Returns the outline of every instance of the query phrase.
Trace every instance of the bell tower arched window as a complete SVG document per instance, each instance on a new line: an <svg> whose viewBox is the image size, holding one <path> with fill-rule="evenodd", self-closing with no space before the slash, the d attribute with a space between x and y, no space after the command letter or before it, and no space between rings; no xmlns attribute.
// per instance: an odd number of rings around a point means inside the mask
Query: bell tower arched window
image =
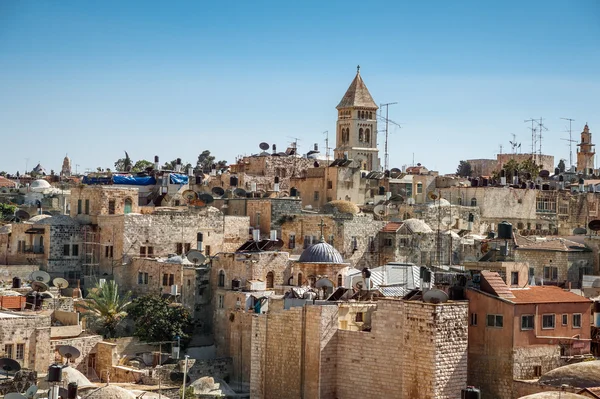
<svg viewBox="0 0 600 399"><path fill-rule="evenodd" d="M362 127L361 129L360 127L359 132L358 138L359 142L362 142L364 138L364 132Z"/></svg>
<svg viewBox="0 0 600 399"><path fill-rule="evenodd" d="M370 129L367 128L365 131L365 136L364 140L366 143L370 143L371 140Z"/></svg>

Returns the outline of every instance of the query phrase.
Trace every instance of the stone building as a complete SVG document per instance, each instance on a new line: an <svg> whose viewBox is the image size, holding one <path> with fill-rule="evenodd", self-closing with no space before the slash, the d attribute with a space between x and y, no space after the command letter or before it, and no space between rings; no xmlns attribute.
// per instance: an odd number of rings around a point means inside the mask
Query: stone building
<svg viewBox="0 0 600 399"><path fill-rule="evenodd" d="M71 166L71 162L70 158L66 155L63 161L61 170L60 175L61 179L69 179L71 176L72 171Z"/></svg>
<svg viewBox="0 0 600 399"><path fill-rule="evenodd" d="M42 373L46 372L50 363L54 360L50 351L51 321L50 314L41 315L34 313L12 312L0 312L0 357L4 357L13 359L20 363L21 367L30 369Z"/></svg>
<svg viewBox="0 0 600 399"><path fill-rule="evenodd" d="M246 333L250 340L244 341L246 365L241 369L250 371L251 398L362 398L457 398L466 385L467 367L467 302L449 302L438 304L400 300L379 300L370 315L370 329L357 331L339 328L347 318L348 307L359 307L362 311L353 313L364 317L365 303L352 303L295 307L286 311L271 304L269 313L251 317L251 331ZM240 322L236 337L242 333Z"/></svg>
<svg viewBox="0 0 600 399"><path fill-rule="evenodd" d="M380 171L380 163L377 145L377 113L378 107L371 96L360 74L360 68L358 68L357 73L336 109L338 110L338 118L336 132L336 138L335 159L348 159L356 161L360 170Z"/></svg>
<svg viewBox="0 0 600 399"><path fill-rule="evenodd" d="M578 148L577 151L577 170L583 173L584 176L586 176L594 174L594 168L595 146L592 142L592 135L587 124L586 124L581 134L581 143L577 144Z"/></svg>
<svg viewBox="0 0 600 399"><path fill-rule="evenodd" d="M590 353L590 318L591 300L553 286L528 286L524 288L510 289L496 272L483 272L481 274L480 288L470 288L465 292L469 303L469 384L479 387L484 397L494 399L513 399L513 379L531 379L562 365L562 356Z"/></svg>

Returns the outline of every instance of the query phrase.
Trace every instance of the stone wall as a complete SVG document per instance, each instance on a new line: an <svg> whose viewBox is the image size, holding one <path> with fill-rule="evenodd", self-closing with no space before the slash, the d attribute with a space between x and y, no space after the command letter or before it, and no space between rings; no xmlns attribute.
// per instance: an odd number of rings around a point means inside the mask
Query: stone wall
<svg viewBox="0 0 600 399"><path fill-rule="evenodd" d="M522 381L524 380L513 380L513 394L512 399L516 399L520 398L524 396L530 395L542 392L568 392L578 394L582 389L568 386L564 387L558 387L541 384L536 380Z"/></svg>
<svg viewBox="0 0 600 399"><path fill-rule="evenodd" d="M88 365L89 355L96 353L97 344L103 340L102 336L98 335L84 335L75 338L51 340L50 345L50 351L54 356L53 360L59 361L64 363L65 359L58 354L58 349L60 346L69 345L77 348L82 355L70 363L70 366L75 368L80 371L86 376L88 372Z"/></svg>
<svg viewBox="0 0 600 399"><path fill-rule="evenodd" d="M579 288L580 272L580 268L583 274L591 274L594 270L594 256L592 251L550 251L522 248L518 248L514 251L515 261L528 263L530 267L534 268L534 274L536 281L541 282L544 278L544 267L547 266L557 267L558 275L556 282L571 284L573 288ZM547 278L544 283L552 283Z"/></svg>
<svg viewBox="0 0 600 399"><path fill-rule="evenodd" d="M24 344L23 359L15 359L20 363L23 368L28 368L40 372L46 372L48 366L52 360L50 356L50 315L33 314L29 315L13 313L0 313L0 349L2 353L1 357L6 357L9 355L5 353L6 345L12 345L13 354L11 358L16 358L17 344Z"/></svg>

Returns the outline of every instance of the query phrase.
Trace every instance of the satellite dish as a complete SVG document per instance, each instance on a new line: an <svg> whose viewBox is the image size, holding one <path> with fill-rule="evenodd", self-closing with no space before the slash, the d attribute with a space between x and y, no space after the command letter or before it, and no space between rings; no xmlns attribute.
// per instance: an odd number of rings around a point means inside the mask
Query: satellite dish
<svg viewBox="0 0 600 399"><path fill-rule="evenodd" d="M428 194L428 198L434 201L438 199L439 197L435 192L431 191Z"/></svg>
<svg viewBox="0 0 600 399"><path fill-rule="evenodd" d="M236 188L233 192L233 194L237 197L246 197L247 193L246 190L245 190L241 188Z"/></svg>
<svg viewBox="0 0 600 399"><path fill-rule="evenodd" d="M269 143L263 142L259 144L259 148L264 151L268 150L270 147Z"/></svg>
<svg viewBox="0 0 600 399"><path fill-rule="evenodd" d="M594 220L593 220L588 223L588 228L593 231L599 231L600 229L600 220L596 220L598 219Z"/></svg>
<svg viewBox="0 0 600 399"><path fill-rule="evenodd" d="M0 358L0 368L5 374L8 378L9 373L13 373L13 374L20 370L21 368L20 364L16 361L12 359L8 358Z"/></svg>
<svg viewBox="0 0 600 399"><path fill-rule="evenodd" d="M13 392L14 393L9 393L4 396L5 399L27 399L27 397L19 393L15 393Z"/></svg>
<svg viewBox="0 0 600 399"><path fill-rule="evenodd" d="M206 256L201 253L200 251L196 250L190 250L186 255L187 259L195 264L202 264L206 261Z"/></svg>
<svg viewBox="0 0 600 399"><path fill-rule="evenodd" d="M313 164L314 167L317 168L319 167L319 162L317 161L316 160Z"/></svg>
<svg viewBox="0 0 600 399"><path fill-rule="evenodd" d="M225 190L221 187L214 187L211 191L215 196L219 196L219 197L224 195L225 194Z"/></svg>
<svg viewBox="0 0 600 399"><path fill-rule="evenodd" d="M329 287L333 287L333 284L329 279L325 278L320 278L315 284L315 288Z"/></svg>
<svg viewBox="0 0 600 399"><path fill-rule="evenodd" d="M452 219L449 217L445 217L441 219L441 224L445 226L450 226L452 222Z"/></svg>
<svg viewBox="0 0 600 399"><path fill-rule="evenodd" d="M185 190L182 194L182 197L186 200L188 204L197 199L198 198L198 194L195 191L191 190L187 189L189 190Z"/></svg>
<svg viewBox="0 0 600 399"><path fill-rule="evenodd" d="M67 363L68 362L72 359L76 359L77 358L81 355L80 351L76 348L70 345L62 345L58 347L58 351L61 356L67 359Z"/></svg>
<svg viewBox="0 0 600 399"><path fill-rule="evenodd" d="M15 214L16 217L22 221L26 221L27 220L31 217L29 213L23 210L18 210Z"/></svg>
<svg viewBox="0 0 600 399"><path fill-rule="evenodd" d="M443 303L448 301L449 297L444 291L436 289L432 289L427 291L423 294L423 301L425 302L437 304L438 303Z"/></svg>
<svg viewBox="0 0 600 399"><path fill-rule="evenodd" d="M176 382L181 383L184 381L184 373L182 372L174 371L170 373L169 378L172 382ZM190 382L191 378L189 374L187 374L186 377L186 383Z"/></svg>
<svg viewBox="0 0 600 399"><path fill-rule="evenodd" d="M55 278L53 281L53 285L59 289L59 290L62 289L66 288L69 286L68 281L63 278Z"/></svg>
<svg viewBox="0 0 600 399"><path fill-rule="evenodd" d="M550 172L547 170L541 170L539 173L539 177L546 179L547 178L550 176Z"/></svg>
<svg viewBox="0 0 600 399"><path fill-rule="evenodd" d="M385 208L387 208L383 205L378 205L374 207L374 213L379 216L384 216L385 214Z"/></svg>
<svg viewBox="0 0 600 399"><path fill-rule="evenodd" d="M30 278L33 281L41 282L45 283L49 283L51 278L49 274L43 271L39 270L40 271L35 271L31 273Z"/></svg>
<svg viewBox="0 0 600 399"><path fill-rule="evenodd" d="M587 232L588 231L584 228L580 227L573 229L573 234L576 235L585 235Z"/></svg>
<svg viewBox="0 0 600 399"><path fill-rule="evenodd" d="M25 395L26 398L31 399L34 397L38 390L38 389L37 385L31 385L26 391L24 395Z"/></svg>
<svg viewBox="0 0 600 399"><path fill-rule="evenodd" d="M205 204L209 204L214 202L214 197L211 195L207 193L204 193L199 195L199 200L201 200Z"/></svg>
<svg viewBox="0 0 600 399"><path fill-rule="evenodd" d="M49 288L47 284L43 282L39 281L34 281L31 285L31 287L33 290L41 293L42 292L48 291Z"/></svg>

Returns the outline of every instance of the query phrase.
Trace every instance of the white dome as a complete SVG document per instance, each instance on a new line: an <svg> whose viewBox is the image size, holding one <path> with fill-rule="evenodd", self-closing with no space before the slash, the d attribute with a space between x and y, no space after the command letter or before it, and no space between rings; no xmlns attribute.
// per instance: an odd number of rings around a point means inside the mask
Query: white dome
<svg viewBox="0 0 600 399"><path fill-rule="evenodd" d="M40 190L44 190L52 187L51 186L47 181L42 179L37 179L39 180L35 180L30 184L30 188L35 191Z"/></svg>

